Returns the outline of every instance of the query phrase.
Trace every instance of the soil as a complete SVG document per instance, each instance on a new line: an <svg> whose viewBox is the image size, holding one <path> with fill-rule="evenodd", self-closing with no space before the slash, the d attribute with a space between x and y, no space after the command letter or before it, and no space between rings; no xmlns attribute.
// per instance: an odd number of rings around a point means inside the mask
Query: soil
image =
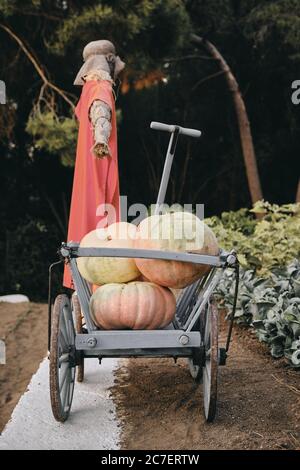
<svg viewBox="0 0 300 470"><path fill-rule="evenodd" d="M300 449L300 372L288 368L284 360L277 361L270 357L268 349L256 339L251 330L235 327L229 357L225 367L220 367L219 381L218 411L215 421L210 424L206 423L203 416L201 385L194 384L185 361L180 359L176 365L172 359L128 359L117 373L116 384L111 391L117 406L117 412L122 424L122 448L131 450L142 449L152 450L249 449L253 450L266 449ZM221 339L225 340L225 328L223 320L221 327Z"/></svg>
<svg viewBox="0 0 300 470"><path fill-rule="evenodd" d="M6 365L0 364L0 433L10 417L12 412L20 397L26 389L31 377L36 371L40 362L45 356L47 352L47 305L24 302L15 304L0 302L0 339L4 340L6 345Z"/></svg>
<svg viewBox="0 0 300 470"><path fill-rule="evenodd" d="M271 358L268 349L257 341L251 330L235 327L229 358L225 367L220 367L219 382L218 413L213 424L206 424L203 415L201 387L194 384L184 360L180 360L176 365L172 359L133 359L123 362L123 366L117 371L116 383L111 392L117 406L117 412L122 424L122 449L133 449L169 450L178 449L300 449L300 373L289 368L284 361ZM0 432L9 419L13 409L47 351L47 306L43 304L24 303L20 304L0 303L0 338L5 339L7 351L7 365L0 365ZM221 326L221 339L225 339L224 320Z"/></svg>

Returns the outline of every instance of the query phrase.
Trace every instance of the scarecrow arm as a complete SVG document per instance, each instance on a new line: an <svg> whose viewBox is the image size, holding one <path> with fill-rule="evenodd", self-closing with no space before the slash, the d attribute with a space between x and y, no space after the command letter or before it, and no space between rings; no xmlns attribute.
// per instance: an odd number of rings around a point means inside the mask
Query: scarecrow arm
<svg viewBox="0 0 300 470"><path fill-rule="evenodd" d="M110 150L108 144L111 132L111 110L109 106L103 101L99 100L95 100L92 104L90 108L90 119L93 127L94 143L92 150L94 154L97 158L102 158L107 156L111 156Z"/></svg>

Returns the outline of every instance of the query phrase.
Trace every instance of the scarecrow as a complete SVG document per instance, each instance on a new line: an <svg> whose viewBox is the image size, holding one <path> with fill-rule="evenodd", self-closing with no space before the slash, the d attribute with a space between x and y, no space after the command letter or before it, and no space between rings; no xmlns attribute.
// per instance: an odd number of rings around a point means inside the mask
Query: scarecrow
<svg viewBox="0 0 300 470"><path fill-rule="evenodd" d="M119 220L119 185L117 151L117 137L115 103L115 97L113 86L118 75L125 66L124 62L117 56L114 45L108 40L99 40L88 43L83 52L84 63L77 75L73 85L82 86L82 93L75 110L75 114L79 121L79 129L75 168L71 203L68 232L68 241L74 241L78 242L90 231L105 226ZM74 288L69 268L66 264L64 275L64 287ZM110 208L107 211L105 205Z"/></svg>

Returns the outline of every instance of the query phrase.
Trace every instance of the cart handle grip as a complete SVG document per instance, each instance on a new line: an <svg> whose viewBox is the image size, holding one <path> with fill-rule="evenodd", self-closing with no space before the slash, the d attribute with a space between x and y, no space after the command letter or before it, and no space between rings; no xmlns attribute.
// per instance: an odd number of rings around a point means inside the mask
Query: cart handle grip
<svg viewBox="0 0 300 470"><path fill-rule="evenodd" d="M166 131L170 133L174 133L176 129L178 129L180 134L186 135L191 137L198 138L201 136L201 131L199 130L181 127L176 125L171 125L163 123L153 121L152 123L151 121L150 127L151 129L156 130Z"/></svg>

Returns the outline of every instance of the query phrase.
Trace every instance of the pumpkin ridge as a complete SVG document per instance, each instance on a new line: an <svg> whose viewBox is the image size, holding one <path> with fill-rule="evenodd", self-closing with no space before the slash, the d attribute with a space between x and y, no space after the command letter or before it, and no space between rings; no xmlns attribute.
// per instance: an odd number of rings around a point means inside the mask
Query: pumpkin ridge
<svg viewBox="0 0 300 470"><path fill-rule="evenodd" d="M162 291L162 296L163 294L165 304L164 317L163 325L166 326L167 321L168 317L168 305L166 297L166 291Z"/></svg>
<svg viewBox="0 0 300 470"><path fill-rule="evenodd" d="M164 300L165 307L164 312L164 319L162 323L162 326L168 326L166 325L168 318L168 303L166 298L167 296L167 291L160 288L161 294Z"/></svg>
<svg viewBox="0 0 300 470"><path fill-rule="evenodd" d="M153 297L149 295L149 301L148 299L149 306L148 304L147 327L145 328L150 329L155 329L155 326L157 322L155 319L156 315L160 314L159 313L157 310L157 303L155 297ZM156 285L151 283L151 289L157 290L156 289ZM150 290L150 285L149 288Z"/></svg>
<svg viewBox="0 0 300 470"><path fill-rule="evenodd" d="M140 321L141 313L143 313L142 306L141 307L141 302L140 298L143 297L139 295L141 290L141 288L140 290L141 285L137 283L135 283L135 289L137 294L138 302L138 308L135 322L134 323L134 329L138 329L135 327L138 325L138 326L140 325ZM144 328L147 329L147 326Z"/></svg>
<svg viewBox="0 0 300 470"><path fill-rule="evenodd" d="M126 328L126 326L124 323L123 319L124 313L123 309L124 303L122 302L122 298L123 294L127 287L127 285L125 284L121 284L120 290L119 293L119 303L120 319L120 323L123 324L123 328ZM126 316L126 310L125 312L125 318Z"/></svg>
<svg viewBox="0 0 300 470"><path fill-rule="evenodd" d="M151 321L156 313L155 308L155 304L154 306L155 301L154 297L149 296L149 318L148 329L151 325ZM156 287L157 286L153 287L156 288Z"/></svg>
<svg viewBox="0 0 300 470"><path fill-rule="evenodd" d="M149 317L149 324L148 328L151 329L155 329L160 327L161 321L161 311L165 309L164 304L162 307L161 305L161 301L164 300L160 298L159 302L155 302L156 305L153 305L152 312L151 310L151 314ZM154 290L158 292L159 289L157 285L155 283L153 287L155 289ZM158 325L157 321L157 317L160 318L159 325Z"/></svg>

